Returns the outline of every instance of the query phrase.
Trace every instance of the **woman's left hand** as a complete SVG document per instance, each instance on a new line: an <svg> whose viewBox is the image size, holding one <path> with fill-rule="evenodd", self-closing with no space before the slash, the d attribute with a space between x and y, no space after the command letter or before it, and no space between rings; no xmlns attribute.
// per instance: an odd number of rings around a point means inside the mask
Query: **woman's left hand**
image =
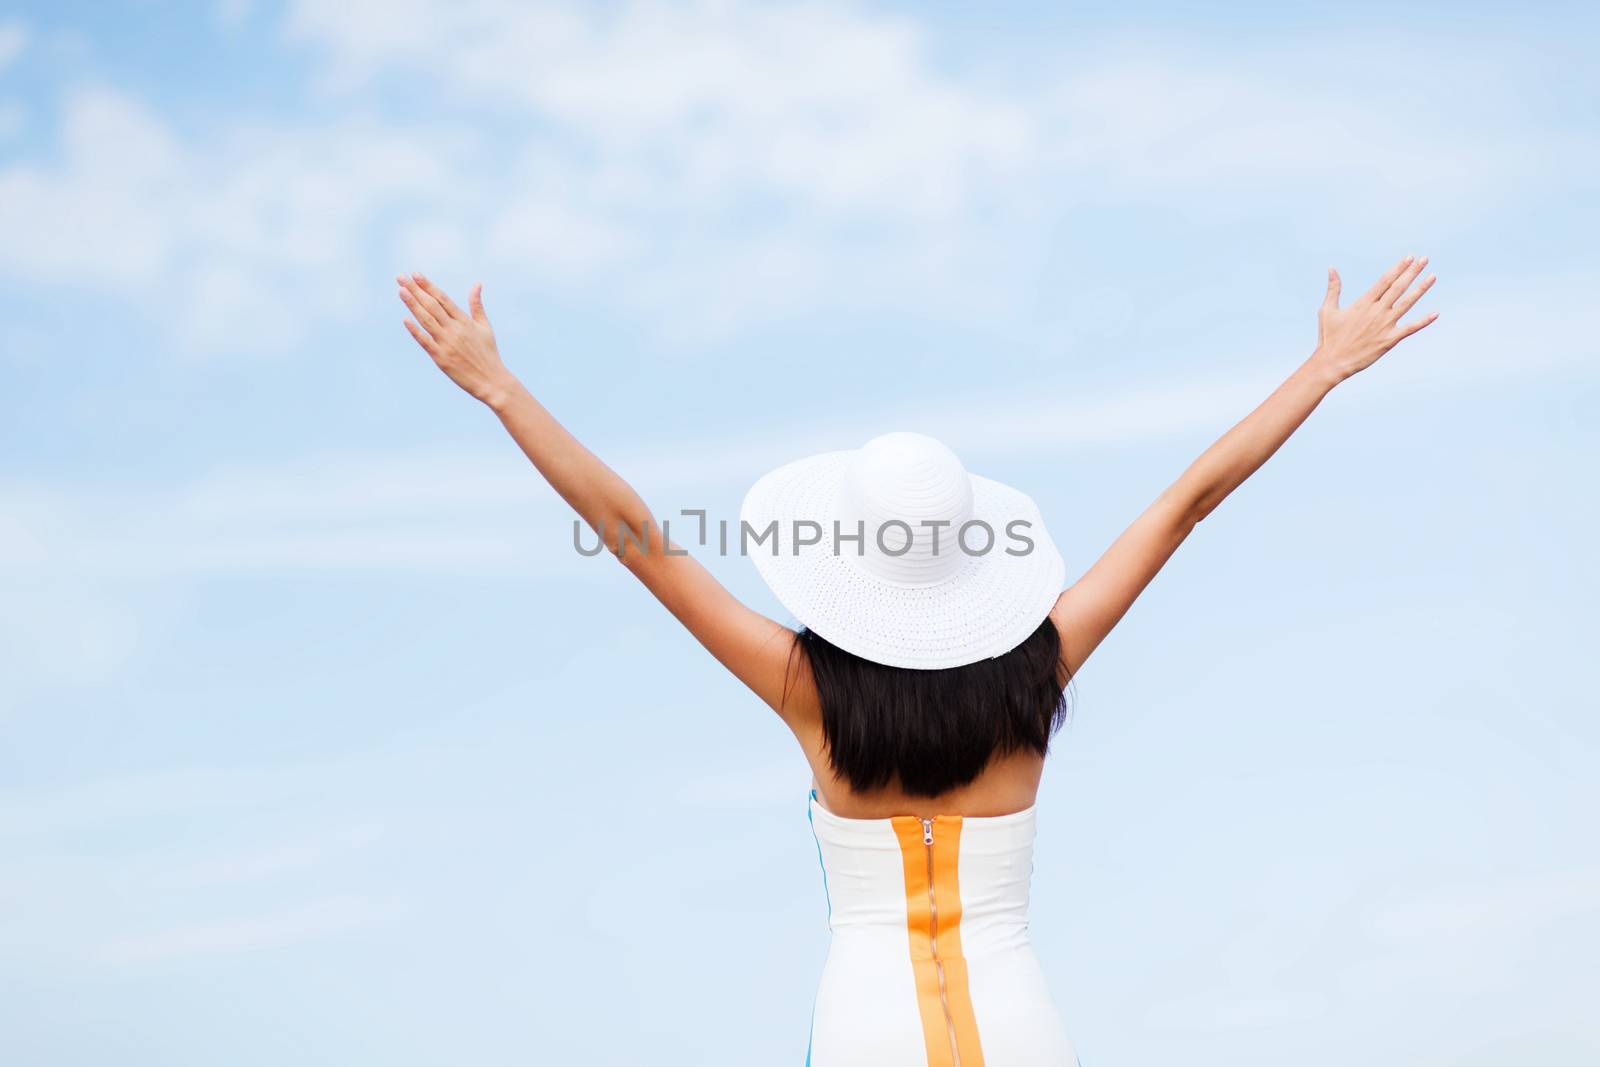
<svg viewBox="0 0 1600 1067"><path fill-rule="evenodd" d="M492 407L515 389L518 383L502 362L481 298L481 282L474 286L469 297L470 315L462 311L447 294L419 273L396 276L400 286L399 296L417 320L406 319L404 325L441 370L470 395Z"/></svg>

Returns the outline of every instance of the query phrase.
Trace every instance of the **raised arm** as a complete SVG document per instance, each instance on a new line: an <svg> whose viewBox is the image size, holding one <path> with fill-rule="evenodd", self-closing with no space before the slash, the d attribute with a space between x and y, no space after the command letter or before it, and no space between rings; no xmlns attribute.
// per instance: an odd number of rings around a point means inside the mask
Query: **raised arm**
<svg viewBox="0 0 1600 1067"><path fill-rule="evenodd" d="M399 276L400 296L417 321L405 320L406 328L434 361L457 385L490 408L545 479L614 552L622 545L618 558L713 655L783 717L804 743L814 739L819 721L801 657L791 658L793 631L738 602L702 565L674 545L670 553L660 527L637 492L566 430L503 364L481 300L481 282L469 296L470 314L462 311L444 291L419 274Z"/></svg>
<svg viewBox="0 0 1600 1067"><path fill-rule="evenodd" d="M1060 596L1052 613L1063 642L1063 682L1083 664L1198 523L1271 457L1336 385L1370 365L1401 340L1437 319L1435 312L1402 326L1399 321L1434 283L1432 274L1412 288L1428 259L1403 258L1348 308L1339 308L1340 278L1330 267L1327 294L1319 312L1319 342L1315 351L1261 404L1211 446L1126 529L1096 563Z"/></svg>

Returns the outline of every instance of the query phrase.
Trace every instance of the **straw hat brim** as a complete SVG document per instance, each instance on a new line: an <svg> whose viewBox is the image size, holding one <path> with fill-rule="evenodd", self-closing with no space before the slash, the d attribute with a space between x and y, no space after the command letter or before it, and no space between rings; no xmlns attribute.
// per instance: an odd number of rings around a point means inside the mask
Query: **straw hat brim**
<svg viewBox="0 0 1600 1067"><path fill-rule="evenodd" d="M836 554L831 534L840 483L854 450L823 453L787 464L761 477L745 496L740 515L757 535L776 520L777 538L749 544L748 551L764 581L795 619L835 646L870 661L894 667L932 670L961 666L1002 655L1023 643L1049 614L1064 587L1065 566L1033 500L1019 490L972 474L973 518L985 521L994 532L994 544L986 554L963 554L957 570L935 584L905 585L883 580L861 568L852 543ZM819 543L796 547L795 520L818 521L825 532ZM1032 549L1007 536L1008 523L1025 519ZM975 550L983 545L981 531L968 539Z"/></svg>

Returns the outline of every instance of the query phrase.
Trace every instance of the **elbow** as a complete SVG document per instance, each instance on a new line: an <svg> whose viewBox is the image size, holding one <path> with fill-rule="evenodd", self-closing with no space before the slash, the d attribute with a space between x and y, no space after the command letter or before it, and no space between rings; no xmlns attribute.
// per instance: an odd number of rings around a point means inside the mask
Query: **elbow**
<svg viewBox="0 0 1600 1067"><path fill-rule="evenodd" d="M608 542L607 547L624 567L636 574L669 553L663 527L656 523L648 511L640 509L616 520L617 526L615 537Z"/></svg>
<svg viewBox="0 0 1600 1067"><path fill-rule="evenodd" d="M1173 526L1185 533L1189 532L1214 510L1217 502L1204 493L1182 493L1175 485L1167 499L1167 513Z"/></svg>

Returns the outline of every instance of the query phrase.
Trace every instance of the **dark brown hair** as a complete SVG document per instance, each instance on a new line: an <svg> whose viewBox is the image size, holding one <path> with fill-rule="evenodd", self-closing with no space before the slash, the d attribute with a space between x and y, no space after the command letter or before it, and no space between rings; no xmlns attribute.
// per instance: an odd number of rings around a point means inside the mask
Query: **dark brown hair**
<svg viewBox="0 0 1600 1067"><path fill-rule="evenodd" d="M959 667L927 670L885 666L844 651L805 627L798 633L797 646L808 662L821 704L824 740L832 767L857 792L895 784L912 796L935 796L974 781L994 756L1025 750L1046 754L1050 739L1067 719L1067 704L1059 676L1061 654L1060 635L1048 616L1023 643L1002 655Z"/></svg>

